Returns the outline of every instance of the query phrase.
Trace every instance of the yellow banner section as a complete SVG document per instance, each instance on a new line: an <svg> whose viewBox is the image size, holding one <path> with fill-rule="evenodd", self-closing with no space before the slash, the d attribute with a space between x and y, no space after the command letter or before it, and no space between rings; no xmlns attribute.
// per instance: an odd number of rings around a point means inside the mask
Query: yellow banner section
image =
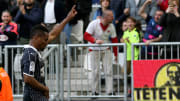
<svg viewBox="0 0 180 101"><path fill-rule="evenodd" d="M134 101L180 101L180 86L170 86L172 87L168 87L154 88L134 88Z"/></svg>

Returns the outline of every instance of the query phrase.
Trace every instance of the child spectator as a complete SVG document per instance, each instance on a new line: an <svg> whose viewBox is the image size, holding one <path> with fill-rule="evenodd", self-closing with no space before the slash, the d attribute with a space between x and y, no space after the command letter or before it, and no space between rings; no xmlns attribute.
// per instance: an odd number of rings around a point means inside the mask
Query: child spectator
<svg viewBox="0 0 180 101"><path fill-rule="evenodd" d="M134 43L139 43L140 41L140 35L139 31L136 27L136 23L137 21L132 17L128 17L126 23L127 21L128 28L124 33L122 39L121 37L121 41L122 43L126 43L127 45L127 73L130 74L131 70L131 44ZM135 48L134 53L134 59L137 60L138 58L139 53L139 49L137 48Z"/></svg>

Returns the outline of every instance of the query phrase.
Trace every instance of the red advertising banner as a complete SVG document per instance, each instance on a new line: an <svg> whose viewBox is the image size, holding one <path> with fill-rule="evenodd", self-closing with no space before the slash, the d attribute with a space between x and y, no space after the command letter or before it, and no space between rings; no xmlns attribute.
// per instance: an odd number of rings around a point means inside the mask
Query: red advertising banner
<svg viewBox="0 0 180 101"><path fill-rule="evenodd" d="M180 60L139 60L137 61L133 61L133 70L134 88L134 101L180 101Z"/></svg>

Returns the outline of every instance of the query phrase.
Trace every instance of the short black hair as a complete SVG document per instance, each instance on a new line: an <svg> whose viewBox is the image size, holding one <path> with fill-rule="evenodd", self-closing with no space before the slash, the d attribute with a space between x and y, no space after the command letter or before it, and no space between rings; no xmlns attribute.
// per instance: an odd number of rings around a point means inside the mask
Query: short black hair
<svg viewBox="0 0 180 101"><path fill-rule="evenodd" d="M31 29L30 35L30 39L31 39L35 36L37 35L40 36L45 35L45 32L49 33L49 32L47 28L40 24L36 25Z"/></svg>
<svg viewBox="0 0 180 101"><path fill-rule="evenodd" d="M6 9L7 10L2 11L1 15L6 12L9 13L10 17L11 16L11 12L10 11Z"/></svg>

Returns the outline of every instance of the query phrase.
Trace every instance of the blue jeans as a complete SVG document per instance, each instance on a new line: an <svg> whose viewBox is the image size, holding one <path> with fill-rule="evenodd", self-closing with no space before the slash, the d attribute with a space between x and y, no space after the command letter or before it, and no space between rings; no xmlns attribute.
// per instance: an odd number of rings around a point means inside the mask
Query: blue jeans
<svg viewBox="0 0 180 101"><path fill-rule="evenodd" d="M66 38L67 37L66 43L69 44L71 43L70 39L72 28L71 24L70 26L69 24L69 23L65 25L63 32L67 33L66 34Z"/></svg>

